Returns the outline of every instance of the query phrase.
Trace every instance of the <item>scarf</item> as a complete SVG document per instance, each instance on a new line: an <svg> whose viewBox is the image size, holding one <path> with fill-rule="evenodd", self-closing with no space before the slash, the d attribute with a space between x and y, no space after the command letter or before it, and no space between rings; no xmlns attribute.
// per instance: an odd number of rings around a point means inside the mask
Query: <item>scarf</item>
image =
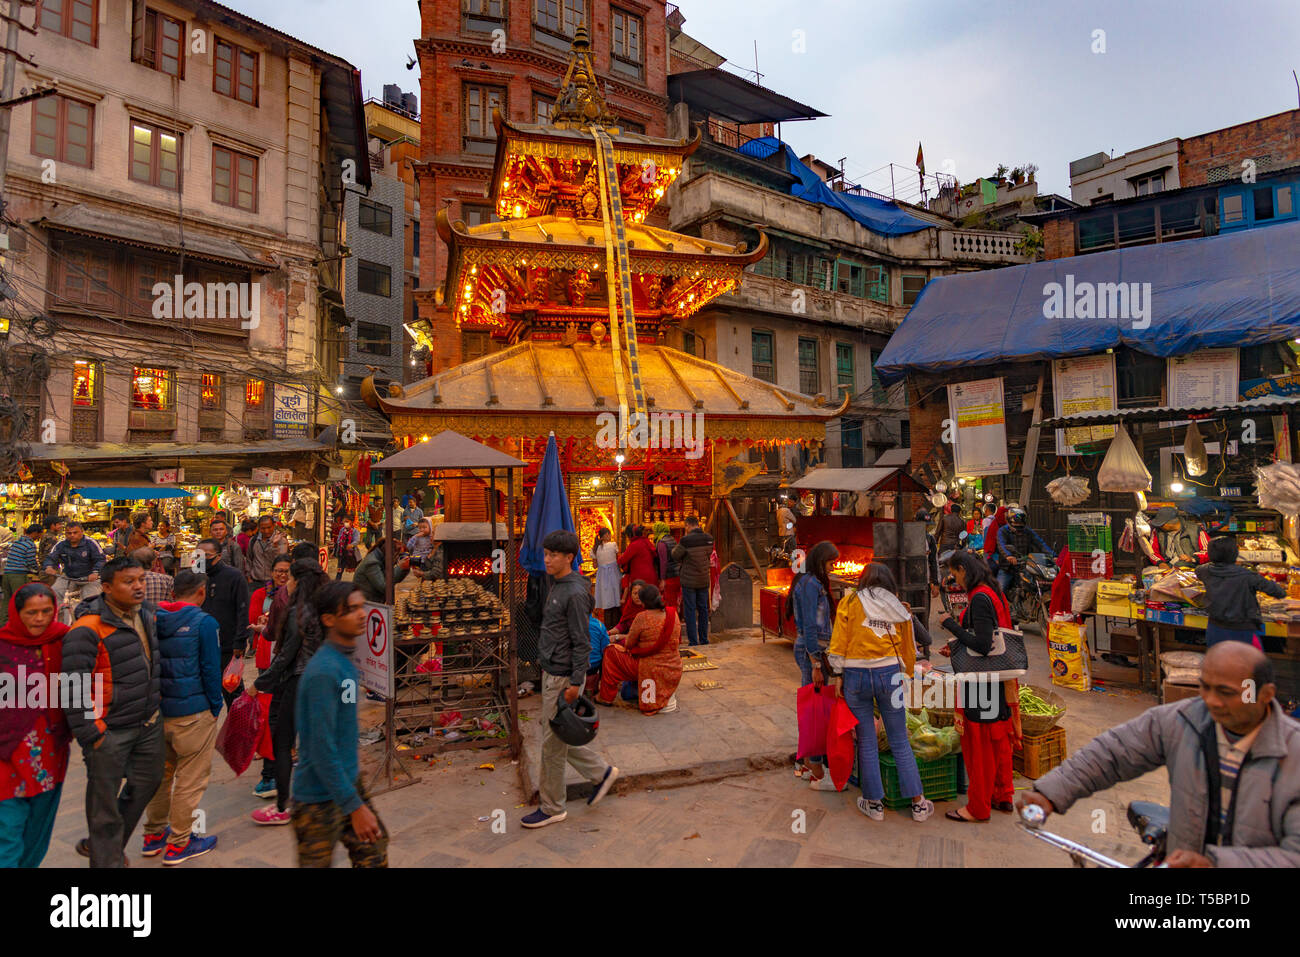
<svg viewBox="0 0 1300 957"><path fill-rule="evenodd" d="M1006 506L999 506L996 511L993 520L985 534L984 541L984 552L987 557L996 554L998 532L1002 526L1006 524Z"/></svg>
<svg viewBox="0 0 1300 957"><path fill-rule="evenodd" d="M859 590L857 596L869 620L899 623L910 621L912 617L897 596L881 587Z"/></svg>
<svg viewBox="0 0 1300 957"><path fill-rule="evenodd" d="M0 629L0 672L18 693L17 700L10 706L0 708L0 758L7 760L17 745L36 725L42 709L25 707L25 686L18 683L20 666L30 682L30 674L44 670L47 695L55 686L49 677L61 671L62 638L70 629L55 618L41 635L32 635L20 619L16 593L9 599L9 619ZM53 728L64 724L58 700L46 700L48 723ZM37 583L44 594L54 601L57 615L57 597L48 586ZM38 651L43 652L43 662Z"/></svg>
<svg viewBox="0 0 1300 957"><path fill-rule="evenodd" d="M653 542L657 544L661 540L670 534L671 529L666 523L658 522L652 526Z"/></svg>

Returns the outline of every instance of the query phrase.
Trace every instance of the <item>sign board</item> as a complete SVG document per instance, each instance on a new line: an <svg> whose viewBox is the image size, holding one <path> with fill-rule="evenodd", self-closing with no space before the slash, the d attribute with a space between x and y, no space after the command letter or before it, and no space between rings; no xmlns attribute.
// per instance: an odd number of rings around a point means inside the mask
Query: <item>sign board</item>
<svg viewBox="0 0 1300 957"><path fill-rule="evenodd" d="M1274 396L1290 397L1300 395L1300 373L1280 376L1242 380L1239 385L1239 396L1241 400L1248 400Z"/></svg>
<svg viewBox="0 0 1300 957"><path fill-rule="evenodd" d="M1002 377L948 385L950 415L954 426L953 435L955 468L958 476L972 476L1006 474L1009 470Z"/></svg>
<svg viewBox="0 0 1300 957"><path fill-rule="evenodd" d="M323 570L328 568L329 551L324 545L318 548L318 563Z"/></svg>
<svg viewBox="0 0 1300 957"><path fill-rule="evenodd" d="M1098 355L1056 360L1053 364L1053 393L1056 417L1086 412L1116 410L1116 379L1115 358L1113 354ZM1075 455L1077 447L1108 441L1115 436L1115 425L1098 425L1056 430L1057 455Z"/></svg>
<svg viewBox="0 0 1300 957"><path fill-rule="evenodd" d="M151 470L150 474L152 481L156 484L175 484L184 482L185 474L183 467L182 468L169 469Z"/></svg>
<svg viewBox="0 0 1300 957"><path fill-rule="evenodd" d="M1202 350L1192 354L1167 358L1167 405L1175 407L1216 407L1236 404L1239 393L1239 371L1238 350L1234 348ZM1162 423L1162 428L1186 425L1187 419L1173 423Z"/></svg>
<svg viewBox="0 0 1300 957"><path fill-rule="evenodd" d="M272 412L272 438L304 438L308 436L310 401L308 393L299 389L277 384L274 389L274 396Z"/></svg>
<svg viewBox="0 0 1300 957"><path fill-rule="evenodd" d="M289 469L273 469L257 467L250 470L250 485L286 485L293 482L293 471Z"/></svg>
<svg viewBox="0 0 1300 957"><path fill-rule="evenodd" d="M394 698L392 606L367 602L365 630L357 646L355 661L363 687L387 699Z"/></svg>

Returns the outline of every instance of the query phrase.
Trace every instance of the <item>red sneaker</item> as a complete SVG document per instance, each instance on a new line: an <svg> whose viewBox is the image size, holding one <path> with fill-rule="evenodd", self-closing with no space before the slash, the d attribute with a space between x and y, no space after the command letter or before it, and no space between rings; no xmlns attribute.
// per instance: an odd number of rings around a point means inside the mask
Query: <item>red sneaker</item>
<svg viewBox="0 0 1300 957"><path fill-rule="evenodd" d="M258 825L288 825L291 821L291 814L287 811L280 811L274 806L260 808L250 813L252 818Z"/></svg>

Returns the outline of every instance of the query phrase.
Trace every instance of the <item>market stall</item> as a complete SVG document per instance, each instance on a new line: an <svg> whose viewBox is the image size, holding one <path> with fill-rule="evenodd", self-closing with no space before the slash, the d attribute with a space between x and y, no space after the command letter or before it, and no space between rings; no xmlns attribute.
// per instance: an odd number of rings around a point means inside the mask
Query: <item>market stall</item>
<svg viewBox="0 0 1300 957"><path fill-rule="evenodd" d="M796 544L803 557L819 541L831 541L840 553L831 570L833 584L853 588L866 565L877 560L889 566L899 584L900 596L917 608L924 608L927 594L926 532L924 523L902 520L914 503L907 502L906 495L923 496L927 488L899 468L871 468L853 469L819 468L790 484L804 506L796 523ZM786 600L794 573L791 568L772 567L767 571L767 584L760 591L760 624L764 641L770 631L776 637L794 638L793 620L786 615ZM869 499L876 500L871 508L863 508Z"/></svg>

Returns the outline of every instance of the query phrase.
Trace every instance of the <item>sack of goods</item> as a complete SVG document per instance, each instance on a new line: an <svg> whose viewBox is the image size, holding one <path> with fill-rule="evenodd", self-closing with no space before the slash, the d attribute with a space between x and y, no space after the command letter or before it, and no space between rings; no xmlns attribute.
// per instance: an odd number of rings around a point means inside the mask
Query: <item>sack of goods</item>
<svg viewBox="0 0 1300 957"><path fill-rule="evenodd" d="M1151 488L1151 476L1126 429L1120 424L1097 473L1098 489L1107 492L1145 492Z"/></svg>
<svg viewBox="0 0 1300 957"><path fill-rule="evenodd" d="M1052 684L1080 691L1089 691L1091 687L1086 625L1067 621L1052 621L1049 626L1049 639L1048 644Z"/></svg>
<svg viewBox="0 0 1300 957"><path fill-rule="evenodd" d="M1300 468L1290 463L1277 462L1256 469L1256 476L1260 508L1273 509L1285 515L1293 515L1300 511Z"/></svg>
<svg viewBox="0 0 1300 957"><path fill-rule="evenodd" d="M1076 505L1087 499L1090 493L1088 481L1082 477L1066 476L1049 482L1046 486L1047 491L1055 502L1068 506Z"/></svg>

